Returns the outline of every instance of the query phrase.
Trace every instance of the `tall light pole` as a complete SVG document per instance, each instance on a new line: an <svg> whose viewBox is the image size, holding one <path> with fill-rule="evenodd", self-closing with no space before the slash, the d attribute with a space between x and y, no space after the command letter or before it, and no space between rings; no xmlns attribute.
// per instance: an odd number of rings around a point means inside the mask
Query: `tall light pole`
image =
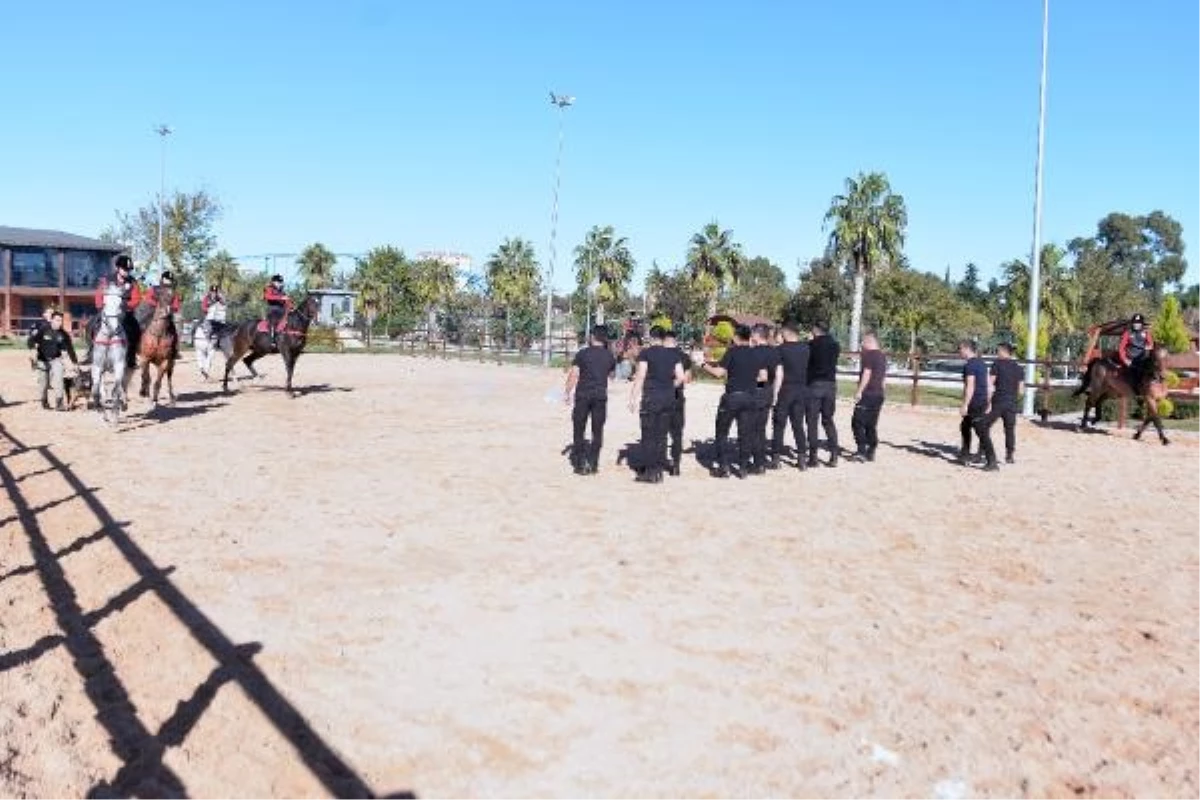
<svg viewBox="0 0 1200 800"><path fill-rule="evenodd" d="M164 208L165 200L165 177L166 137L174 131L166 124L161 124L153 130L160 136L161 144L160 175L160 192L158 206L158 270L160 279L164 269L163 250Z"/></svg>
<svg viewBox="0 0 1200 800"><path fill-rule="evenodd" d="M1042 54L1039 97L1039 110L1035 191L1034 221L1030 281L1030 293L1028 317L1029 325L1026 352L1026 370L1025 381L1026 387L1023 410L1024 415L1033 416L1035 400L1037 346L1039 326L1041 283L1040 271L1043 182L1044 133L1045 121L1048 41L1048 16L1049 0L1043 0Z"/></svg>
<svg viewBox="0 0 1200 800"><path fill-rule="evenodd" d="M542 362L544 366L549 366L551 358L551 335L553 284L556 258L556 233L558 218L559 192L561 173L561 166L564 138L564 123L565 109L575 102L575 96L561 95L550 92L551 104L559 109L559 128L558 147L555 170L555 180L551 223L550 256L546 288L547 292L545 314Z"/></svg>

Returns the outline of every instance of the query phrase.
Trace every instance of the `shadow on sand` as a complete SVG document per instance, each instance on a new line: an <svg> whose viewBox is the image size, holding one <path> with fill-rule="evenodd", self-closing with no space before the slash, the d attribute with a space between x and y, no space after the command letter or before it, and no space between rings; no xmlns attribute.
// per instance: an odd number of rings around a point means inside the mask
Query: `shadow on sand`
<svg viewBox="0 0 1200 800"><path fill-rule="evenodd" d="M235 643L170 580L175 567L157 565L126 531L128 523L118 522L66 462L62 462L49 446L28 447L0 424L0 479L24 536L33 556L33 563L17 566L0 575L1 582L19 575L37 574L60 630L20 649L0 654L0 672L31 663L60 647L66 650L96 712L95 719L106 730L113 753L122 763L114 775L93 785L85 794L89 797L188 797L188 791L180 778L163 760L168 748L180 746L204 714L223 685L236 684L290 746L326 791L334 797L374 797L372 789L331 747L253 661L262 650L261 642ZM93 629L101 620L121 612L139 597L152 593L216 662L216 668L176 705L174 713L155 731L148 729L140 718L125 685ZM136 582L115 594L97 610L86 611L60 560L99 541L110 541L136 575ZM94 530L58 550L52 550L40 516L45 509L78 498L92 513ZM72 493L66 498L36 507L21 494L21 479L35 473L57 472ZM24 475L13 474L11 458L25 454L38 455ZM387 794L391 797L416 797L411 791Z"/></svg>

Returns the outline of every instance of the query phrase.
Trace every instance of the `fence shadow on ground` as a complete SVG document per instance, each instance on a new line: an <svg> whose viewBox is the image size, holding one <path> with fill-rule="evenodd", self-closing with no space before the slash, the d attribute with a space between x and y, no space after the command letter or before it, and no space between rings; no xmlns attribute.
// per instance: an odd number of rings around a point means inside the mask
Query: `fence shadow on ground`
<svg viewBox="0 0 1200 800"><path fill-rule="evenodd" d="M95 719L106 731L114 754L122 763L115 775L90 787L87 797L188 797L188 791L180 777L163 762L166 751L183 743L225 684L236 683L328 792L335 797L374 797L371 788L322 738L253 661L263 646L256 642L235 644L170 580L174 567L160 567L127 533L128 522L118 522L96 496L96 489L87 486L47 445L28 447L2 424L0 429L0 481L16 513L4 523L18 522L33 554L33 563L18 566L1 575L0 582L19 576L37 573L60 630L21 649L0 654L0 672L30 664L59 647L65 648L96 712ZM155 595L218 665L176 708L172 716L155 732L146 728L94 629L101 620L120 612L146 593ZM104 539L112 543L138 577L136 582L113 595L100 609L85 612L60 560ZM87 505L97 529L55 552L38 517L47 508L75 499ZM20 483L27 476L57 472L71 491L68 498L34 507L22 495ZM19 477L11 467L13 456L37 453L42 463ZM412 792L402 790L387 797L416 797Z"/></svg>

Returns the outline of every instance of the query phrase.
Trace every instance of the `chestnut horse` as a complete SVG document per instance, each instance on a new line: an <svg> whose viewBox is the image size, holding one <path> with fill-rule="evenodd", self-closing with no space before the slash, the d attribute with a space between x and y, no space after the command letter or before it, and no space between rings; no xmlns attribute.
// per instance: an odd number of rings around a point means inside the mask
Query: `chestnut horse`
<svg viewBox="0 0 1200 800"><path fill-rule="evenodd" d="M293 391L292 382L295 365L306 344L307 331L319 312L318 300L309 294L300 305L289 309L284 320L284 330L278 331L274 346L266 322L262 320L251 320L238 325L232 335L232 351L226 362L222 389L228 393L228 382L233 368L240 360L249 369L253 377L259 377L252 364L263 356L278 352L283 359L286 371L286 391L294 397L298 394Z"/></svg>
<svg viewBox="0 0 1200 800"><path fill-rule="evenodd" d="M175 404L172 378L175 359L177 334L170 323L171 309L175 290L169 286L161 286L154 289L156 302L151 319L143 325L137 352L137 356L142 378L140 392L141 397L150 397L150 366L154 365L157 371L151 402L157 404L164 375L167 381L168 405Z"/></svg>
<svg viewBox="0 0 1200 800"><path fill-rule="evenodd" d="M1130 371L1107 357L1098 357L1089 362L1080 387L1072 395L1086 394L1084 412L1079 428L1086 429L1089 423L1088 414L1095 408L1094 418L1090 421L1093 425L1100 420L1100 403L1109 398L1140 398L1143 402L1143 419L1133 438L1138 441L1149 424L1153 424L1163 445L1168 445L1169 441L1164 432L1158 410L1158 403L1167 396L1167 390L1162 378L1167 351L1163 346L1155 349L1153 356L1154 363L1144 376L1140 387L1134 387L1131 382Z"/></svg>

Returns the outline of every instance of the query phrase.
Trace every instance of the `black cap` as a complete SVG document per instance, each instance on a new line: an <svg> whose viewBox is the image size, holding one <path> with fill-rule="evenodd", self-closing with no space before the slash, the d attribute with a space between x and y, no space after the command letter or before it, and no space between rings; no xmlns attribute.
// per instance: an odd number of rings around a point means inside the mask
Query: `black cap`
<svg viewBox="0 0 1200 800"><path fill-rule="evenodd" d="M173 274L169 271L164 271L160 277L160 284L167 284L169 285L174 283Z"/></svg>
<svg viewBox="0 0 1200 800"><path fill-rule="evenodd" d="M1131 323L1139 323L1144 324L1145 322L1144 316L1140 313L1135 313L1131 319Z"/></svg>
<svg viewBox="0 0 1200 800"><path fill-rule="evenodd" d="M280 274L276 274L271 277L271 282L283 282L283 278Z"/></svg>
<svg viewBox="0 0 1200 800"><path fill-rule="evenodd" d="M117 257L115 263L115 268L130 270L132 267L132 260L130 256L122 254Z"/></svg>

